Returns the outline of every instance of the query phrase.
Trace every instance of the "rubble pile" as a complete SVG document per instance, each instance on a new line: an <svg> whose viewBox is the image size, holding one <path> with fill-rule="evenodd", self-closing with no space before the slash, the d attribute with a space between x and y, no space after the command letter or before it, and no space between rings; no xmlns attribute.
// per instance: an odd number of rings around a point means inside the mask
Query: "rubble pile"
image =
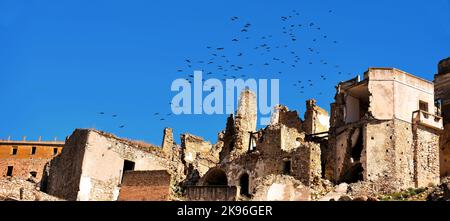
<svg viewBox="0 0 450 221"><path fill-rule="evenodd" d="M62 201L55 197L49 195L42 192L37 188L37 184L32 182L31 180L29 181L11 177L6 178L0 178L0 200L7 201Z"/></svg>

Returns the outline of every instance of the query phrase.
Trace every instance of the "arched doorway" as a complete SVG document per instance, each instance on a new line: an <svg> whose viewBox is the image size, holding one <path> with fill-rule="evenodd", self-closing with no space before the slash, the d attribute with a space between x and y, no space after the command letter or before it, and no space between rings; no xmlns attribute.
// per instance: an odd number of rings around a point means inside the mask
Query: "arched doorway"
<svg viewBox="0 0 450 221"><path fill-rule="evenodd" d="M226 173L223 170L219 169L211 169L205 176L205 178L203 184L206 186L228 186L228 181Z"/></svg>
<svg viewBox="0 0 450 221"><path fill-rule="evenodd" d="M249 186L249 175L246 173L245 173L241 175L240 180L240 195L244 196L248 196L250 195Z"/></svg>

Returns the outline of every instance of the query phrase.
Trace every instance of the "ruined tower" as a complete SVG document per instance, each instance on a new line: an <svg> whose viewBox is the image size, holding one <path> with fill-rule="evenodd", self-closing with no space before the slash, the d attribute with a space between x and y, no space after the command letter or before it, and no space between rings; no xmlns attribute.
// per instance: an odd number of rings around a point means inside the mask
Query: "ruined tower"
<svg viewBox="0 0 450 221"><path fill-rule="evenodd" d="M165 128L164 131L162 146L163 152L167 153L165 154L170 154L172 151L174 145L173 132L172 128Z"/></svg>
<svg viewBox="0 0 450 221"><path fill-rule="evenodd" d="M250 134L256 131L257 123L257 97L255 93L247 89L240 94L237 112L235 119L235 138L234 153L245 153L248 151L250 143Z"/></svg>
<svg viewBox="0 0 450 221"><path fill-rule="evenodd" d="M444 119L444 124L450 123L450 57L448 58L443 60L439 62L438 67L438 72L435 76L435 81L434 79L435 87L435 97L436 101L440 103L441 107L441 112Z"/></svg>
<svg viewBox="0 0 450 221"><path fill-rule="evenodd" d="M443 116L444 126L444 131L440 137L440 169L441 177L445 177L450 175L450 142L447 140L450 136L450 57L439 62L438 67L438 72L435 76L434 82L435 84L435 98L437 106L441 109L437 111Z"/></svg>

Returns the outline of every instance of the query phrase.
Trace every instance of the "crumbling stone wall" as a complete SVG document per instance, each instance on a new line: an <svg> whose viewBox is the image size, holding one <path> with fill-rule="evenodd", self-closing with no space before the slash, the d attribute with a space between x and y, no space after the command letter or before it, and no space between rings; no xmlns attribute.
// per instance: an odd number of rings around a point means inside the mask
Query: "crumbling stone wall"
<svg viewBox="0 0 450 221"><path fill-rule="evenodd" d="M235 142L235 133L236 129L235 128L234 115L230 115L227 119L226 126L225 130L218 134L218 145L221 145L221 150L219 156L219 160L222 161L231 154L234 148Z"/></svg>
<svg viewBox="0 0 450 221"><path fill-rule="evenodd" d="M250 142L250 133L256 131L257 121L257 98L255 93L249 90L244 90L241 94L239 100L237 113L235 119L235 126L234 124L235 132L235 138L233 151L237 154L245 154L248 150Z"/></svg>
<svg viewBox="0 0 450 221"><path fill-rule="evenodd" d="M219 157L220 149L216 148L209 142L204 141L203 138L196 136L188 134L183 134L181 137L181 145L183 153L183 160L186 166L192 165L195 170L202 176L211 168L216 166L219 162Z"/></svg>
<svg viewBox="0 0 450 221"><path fill-rule="evenodd" d="M450 57L439 62L438 67L438 72L435 76L434 82L435 84L435 99L437 100L441 100L442 102L442 107L441 112L444 119L444 124L450 123Z"/></svg>
<svg viewBox="0 0 450 221"><path fill-rule="evenodd" d="M445 128L440 137L440 153L439 151L440 157L440 169L441 177L446 177L450 176L450 124L445 124Z"/></svg>
<svg viewBox="0 0 450 221"><path fill-rule="evenodd" d="M243 176L248 176L248 192L254 193L256 187L255 180L259 178L273 174L290 174L305 185L309 185L316 179L321 177L321 150L319 143L309 142L305 141L305 134L302 128L302 122L295 111L289 111L287 107L281 106L277 106L271 119L271 125L261 130L254 134L256 140L256 149L240 155L238 157L228 156L219 164L219 168L226 172L229 187L234 186L238 187L238 192L242 192L242 182ZM202 184L207 177L203 177L199 183Z"/></svg>
<svg viewBox="0 0 450 221"><path fill-rule="evenodd" d="M435 84L435 99L441 102L441 109L437 111L440 112L443 117L444 125L444 130L441 134L440 139L440 171L441 177L445 177L450 176L450 57L439 62L438 67L438 72L435 76L434 82Z"/></svg>
<svg viewBox="0 0 450 221"><path fill-rule="evenodd" d="M4 199L16 201L63 201L56 197L52 196L40 191L38 184L14 177L7 178L0 178L0 201Z"/></svg>
<svg viewBox="0 0 450 221"><path fill-rule="evenodd" d="M415 168L415 177L416 187L426 187L435 185L439 184L440 180L439 150L439 136L436 136L436 131L432 129L418 125L413 126L414 134L414 141L415 159L416 163Z"/></svg>
<svg viewBox="0 0 450 221"><path fill-rule="evenodd" d="M77 200L81 176L85 150L84 148L87 144L89 132L88 130L75 130L66 142L65 147L60 155L54 159L49 164L49 171L46 192L54 196L71 201Z"/></svg>
<svg viewBox="0 0 450 221"><path fill-rule="evenodd" d="M299 132L302 132L303 122L299 119L297 111L290 111L286 106L280 105L276 105L278 106L275 106L274 110L271 116L271 125L276 125L278 124L286 126L286 127L295 129Z"/></svg>
<svg viewBox="0 0 450 221"><path fill-rule="evenodd" d="M303 126L303 130L304 130L306 134L310 135L311 134L317 134L325 132L328 132L330 127L330 117L327 111L316 105L316 101L313 99L306 101L306 105L305 120Z"/></svg>
<svg viewBox="0 0 450 221"><path fill-rule="evenodd" d="M361 142L361 138L363 131L363 124L352 124L338 130L334 133L330 134L330 138L329 143L332 148L332 151L336 154L333 154L335 158L334 160L335 164L333 172L333 180L336 182L354 182L358 177L362 175L360 170L364 168L364 162L361 160L363 152L361 148L363 147L363 142Z"/></svg>
<svg viewBox="0 0 450 221"><path fill-rule="evenodd" d="M299 181L290 176L280 175L270 175L265 177L259 177L255 182L257 187L256 187L254 196L252 200L257 201L311 201L311 189L305 186Z"/></svg>
<svg viewBox="0 0 450 221"><path fill-rule="evenodd" d="M392 120L388 121L369 121L348 125L341 133L330 140L330 144L336 148L336 166L334 176L335 183L346 182L368 181L384 189L379 190L384 191L391 192L412 187L425 187L431 184L435 184L439 182L438 153L438 137L435 131L425 128L416 126L400 120ZM361 151L358 151L359 156L355 156L354 148L361 148L357 145L363 145ZM362 143L357 142L359 137L363 138ZM356 167L359 163L361 168ZM354 157L360 157L356 160Z"/></svg>
<svg viewBox="0 0 450 221"><path fill-rule="evenodd" d="M139 171L167 170L172 175L174 181L181 181L184 177L184 167L181 161L172 161L167 159L161 148L153 146L117 138L115 136L94 130L82 130L78 129L69 139L68 146L70 150L61 154L61 157L51 164L49 183L49 193L69 200L92 201L114 201L118 199L121 181L123 177L125 161L129 161L134 163L134 170ZM64 170L57 171L63 167Z"/></svg>
<svg viewBox="0 0 450 221"><path fill-rule="evenodd" d="M172 128L165 128L164 131L162 145L161 145L163 152L167 155L172 155L174 152L174 147L176 147L173 136L173 132Z"/></svg>
<svg viewBox="0 0 450 221"><path fill-rule="evenodd" d="M419 109L419 101L428 102L428 110L432 110L433 100L433 87L431 83L396 69L372 68L365 75L364 81L347 82L337 87L336 101L332 106L332 126L330 130L329 151L335 153L333 173L329 172L331 168L326 168L325 174L335 182L348 182L367 181L378 187L382 187L384 191L396 191L412 187L424 187L439 182L438 153L439 121L431 122L413 119L413 112ZM346 114L352 106L347 106L345 96L350 95L364 99L368 99L369 103L367 114L357 121L352 123L346 120ZM431 115L421 114L426 117Z"/></svg>

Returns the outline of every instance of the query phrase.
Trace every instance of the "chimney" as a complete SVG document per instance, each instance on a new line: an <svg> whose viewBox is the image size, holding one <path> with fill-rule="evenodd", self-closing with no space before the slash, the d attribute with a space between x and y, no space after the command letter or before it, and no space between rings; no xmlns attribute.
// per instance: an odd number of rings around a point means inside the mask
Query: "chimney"
<svg viewBox="0 0 450 221"><path fill-rule="evenodd" d="M7 141L11 141L11 136L8 136Z"/></svg>
<svg viewBox="0 0 450 221"><path fill-rule="evenodd" d="M39 142L43 141L42 140L42 136L39 136L38 139Z"/></svg>
<svg viewBox="0 0 450 221"><path fill-rule="evenodd" d="M25 136L23 136L23 141L26 141L27 137Z"/></svg>

